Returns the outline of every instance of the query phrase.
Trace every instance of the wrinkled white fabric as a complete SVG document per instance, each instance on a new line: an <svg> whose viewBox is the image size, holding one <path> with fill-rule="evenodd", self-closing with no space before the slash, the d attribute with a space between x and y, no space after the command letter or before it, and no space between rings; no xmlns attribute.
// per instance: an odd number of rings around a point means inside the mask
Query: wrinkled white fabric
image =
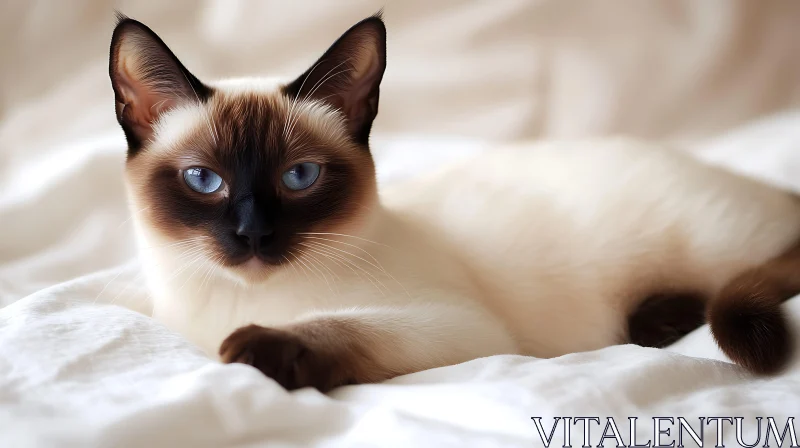
<svg viewBox="0 0 800 448"><path fill-rule="evenodd" d="M780 423L800 412L800 364L778 378L754 379L732 364L706 358L722 358L705 327L700 329L668 351L629 346L620 346L548 360L517 356L497 356L404 376L382 384L344 387L326 396L307 388L290 394L252 368L241 365L222 365L207 359L182 338L142 315L115 305L93 303L88 299L107 279L99 275L48 288L0 310L0 438L3 446L113 446L148 447L253 445L263 443L293 446L542 446L531 417L543 417L548 426L554 416L583 416L612 417L623 424L631 415L645 422L639 433L647 435L647 418L658 416L737 416L746 418L745 435L751 441L755 439L755 417L775 417ZM796 331L800 325L800 298L788 303ZM733 444L734 433L729 428L726 440ZM574 441L583 436L575 430Z"/></svg>
<svg viewBox="0 0 800 448"><path fill-rule="evenodd" d="M531 417L572 416L617 417L618 424L630 416L772 416L780 419L800 415L800 365L773 379L754 379L724 360L704 327L666 351L623 346L547 360L502 355L401 377L383 384L346 387L325 396L307 389L289 394L250 367L211 362L182 338L147 317L150 305L139 274L121 179L125 144L114 118L106 61L112 21L111 6L100 0L75 0L68 2L6 1L0 8L0 445L1 447L186 446L542 446ZM800 6L797 2L703 1L580 3L559 0L470 2L413 0L386 4L385 14L389 31L389 61L373 143L381 183L395 182L472 152L491 149L489 141L573 137L619 133L673 140L707 160L800 192L800 113L791 111L800 104ZM341 2L222 1L120 2L114 7L153 26L199 78L266 73L299 73L349 25L383 6L380 1ZM796 329L800 320L800 298L787 303ZM745 439L755 440L750 425Z"/></svg>

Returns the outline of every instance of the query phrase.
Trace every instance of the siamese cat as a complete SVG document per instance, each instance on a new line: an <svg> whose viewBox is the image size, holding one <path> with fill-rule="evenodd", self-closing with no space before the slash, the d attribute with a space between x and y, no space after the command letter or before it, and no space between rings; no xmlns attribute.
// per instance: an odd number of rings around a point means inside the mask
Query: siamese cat
<svg viewBox="0 0 800 448"><path fill-rule="evenodd" d="M624 343L663 347L707 321L720 347L730 358L752 372L771 375L786 365L792 352L792 337L779 303L800 290L800 202L794 195L701 163L672 150L628 139L550 143L498 148L379 195L369 144L370 130L378 112L379 88L386 65L386 32L381 16L371 16L351 27L305 72L294 80L246 79L203 82L187 70L156 34L140 22L120 16L111 43L110 74L116 101L116 115L128 142L125 178L146 280L154 298L154 316L224 362L250 364L289 390L309 386L325 391L344 384L378 382L394 376L497 354L520 354L546 358Z"/></svg>

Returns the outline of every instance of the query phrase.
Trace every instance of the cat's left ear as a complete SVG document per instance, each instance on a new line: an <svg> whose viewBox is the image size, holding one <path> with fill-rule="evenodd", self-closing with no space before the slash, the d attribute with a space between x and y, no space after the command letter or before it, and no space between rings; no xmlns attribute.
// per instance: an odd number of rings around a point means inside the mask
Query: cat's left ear
<svg viewBox="0 0 800 448"><path fill-rule="evenodd" d="M153 135L153 127L161 114L181 104L204 101L211 93L210 89L189 72L166 45L150 28L135 20L118 15L118 22L113 33L110 51L109 72L115 94L117 119L125 132L129 147L129 155L134 153Z"/></svg>
<svg viewBox="0 0 800 448"><path fill-rule="evenodd" d="M353 139L358 143L367 144L372 123L378 113L379 88L386 66L386 28L379 13L362 21L352 27L339 38L312 67L284 88L284 93L293 98L302 99L314 99L323 101L342 112L346 119L349 131Z"/></svg>

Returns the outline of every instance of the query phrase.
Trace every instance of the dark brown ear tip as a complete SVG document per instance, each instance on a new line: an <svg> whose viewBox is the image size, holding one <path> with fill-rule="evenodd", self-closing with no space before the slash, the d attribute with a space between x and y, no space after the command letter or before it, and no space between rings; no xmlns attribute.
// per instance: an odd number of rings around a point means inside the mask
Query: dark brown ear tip
<svg viewBox="0 0 800 448"><path fill-rule="evenodd" d="M155 34L151 29L141 22L123 15L121 14L116 15L117 21L114 30L112 39L116 40L124 33L131 32L135 32L153 35Z"/></svg>
<svg viewBox="0 0 800 448"><path fill-rule="evenodd" d="M383 12L381 9L378 13L362 20L350 28L345 34L348 34L349 31L369 29L374 33L376 38L383 44L385 45L387 30L382 16Z"/></svg>
<svg viewBox="0 0 800 448"><path fill-rule="evenodd" d="M115 10L114 12L115 20L115 26L117 26L123 22L133 19L131 19L119 10Z"/></svg>
<svg viewBox="0 0 800 448"><path fill-rule="evenodd" d="M778 302L749 297L737 300L725 299L720 303L712 304L708 318L712 332L719 346L734 362L759 375L773 375L781 372L791 359L794 346L786 318Z"/></svg>
<svg viewBox="0 0 800 448"><path fill-rule="evenodd" d="M368 22L373 23L381 28L385 30L384 17L383 19L384 12L384 8L380 8L379 10L370 16L361 21L362 24Z"/></svg>
<svg viewBox="0 0 800 448"><path fill-rule="evenodd" d="M122 14L117 12L116 17L117 21L112 34L111 43L111 47L112 57L113 57L122 41L125 36L132 32L146 33L150 30L143 24Z"/></svg>
<svg viewBox="0 0 800 448"><path fill-rule="evenodd" d="M125 15L119 11L115 11L115 31L130 27L145 28L146 26L142 23Z"/></svg>
<svg viewBox="0 0 800 448"><path fill-rule="evenodd" d="M166 46L158 35L149 27L143 23L127 16L118 11L115 11L116 22L112 37L112 48L114 48L114 44L120 40L120 38L129 33L137 33L143 37L149 38L158 42L163 46Z"/></svg>

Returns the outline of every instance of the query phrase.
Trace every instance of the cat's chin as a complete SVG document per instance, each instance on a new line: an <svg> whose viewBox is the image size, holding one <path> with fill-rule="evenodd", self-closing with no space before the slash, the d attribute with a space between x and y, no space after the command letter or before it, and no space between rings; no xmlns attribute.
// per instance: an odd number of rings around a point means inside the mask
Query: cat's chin
<svg viewBox="0 0 800 448"><path fill-rule="evenodd" d="M256 257L252 257L247 260L234 266L228 267L223 270L228 276L239 283L248 284L253 284L262 283L269 279L270 277L279 267L265 262Z"/></svg>

